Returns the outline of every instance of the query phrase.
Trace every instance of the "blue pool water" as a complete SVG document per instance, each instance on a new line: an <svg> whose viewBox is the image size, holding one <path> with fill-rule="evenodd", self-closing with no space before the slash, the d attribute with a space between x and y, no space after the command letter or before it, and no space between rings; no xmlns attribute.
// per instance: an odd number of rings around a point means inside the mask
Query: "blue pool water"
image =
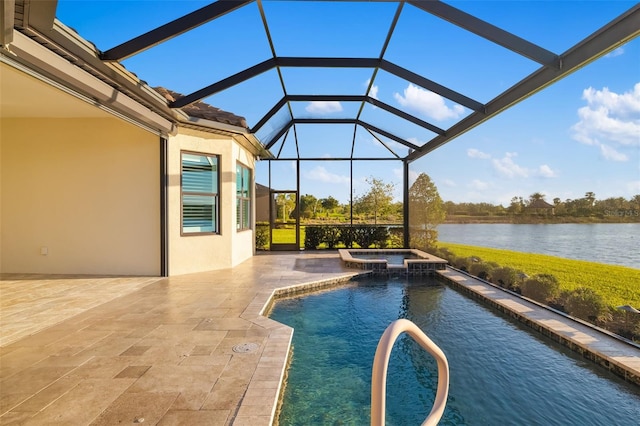
<svg viewBox="0 0 640 426"><path fill-rule="evenodd" d="M355 253L351 253L353 258L371 260L387 260L388 264L403 265L405 259L417 259L420 257L409 252L405 253L401 253L397 254L393 253L377 253L373 254Z"/></svg>
<svg viewBox="0 0 640 426"><path fill-rule="evenodd" d="M282 300L276 303L269 317L294 327L292 364L289 373L279 425L369 424L371 367L378 340L389 323L398 318L408 318L418 325L447 355L451 372L449 398L441 425L634 425L640 421L640 388L626 382L559 345L456 292L435 279L426 277L410 282L405 279L368 279L333 291ZM435 393L437 374L436 362L405 334L397 341L392 353L387 383L387 425L419 425L430 411Z"/></svg>

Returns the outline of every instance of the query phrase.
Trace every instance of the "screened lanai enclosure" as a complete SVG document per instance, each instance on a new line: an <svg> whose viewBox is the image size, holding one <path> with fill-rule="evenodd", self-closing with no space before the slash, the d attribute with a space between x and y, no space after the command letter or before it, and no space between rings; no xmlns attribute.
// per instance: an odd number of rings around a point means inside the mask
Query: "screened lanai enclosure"
<svg viewBox="0 0 640 426"><path fill-rule="evenodd" d="M98 46L102 63L121 64L154 87L161 86L182 94L168 106L178 109L201 101L245 117L247 126L267 148L256 171L255 181L269 188L271 202L288 199L293 201L285 220L293 218L295 231L281 247L300 247L299 215L300 195L314 191L302 181L314 175L328 194L350 204L362 190L362 177L387 171L397 179L397 197L402 203L402 240L405 247L411 246L412 205L409 201L409 189L418 172L427 171L420 161L442 146L635 38L640 32L640 6L635 2L546 2L543 9L535 2L491 2L449 1L246 1L100 2L57 1L57 17ZM269 207L271 224L279 217L277 206ZM414 231L422 232L422 225L416 224Z"/></svg>

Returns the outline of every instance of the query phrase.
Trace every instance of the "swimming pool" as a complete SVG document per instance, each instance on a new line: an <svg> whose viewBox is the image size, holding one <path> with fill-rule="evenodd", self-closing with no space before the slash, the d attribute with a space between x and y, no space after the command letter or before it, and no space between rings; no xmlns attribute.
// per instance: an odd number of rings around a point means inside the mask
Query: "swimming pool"
<svg viewBox="0 0 640 426"><path fill-rule="evenodd" d="M280 300L275 305L269 317L294 327L294 350L280 418L280 425L319 424L369 424L371 367L378 339L391 321L400 318L408 318L417 324L447 354L451 374L448 404L440 425L542 424L588 425L636 424L640 415L640 388L624 381L567 349L447 287L436 279L423 277L419 279L377 278L358 281L333 291ZM387 383L387 425L419 425L430 411L436 388L436 362L408 337L402 336L392 352Z"/></svg>
<svg viewBox="0 0 640 426"><path fill-rule="evenodd" d="M369 270L376 274L380 274L433 275L436 270L442 270L446 269L447 261L417 249L339 249L338 252L341 259L345 266L355 268Z"/></svg>

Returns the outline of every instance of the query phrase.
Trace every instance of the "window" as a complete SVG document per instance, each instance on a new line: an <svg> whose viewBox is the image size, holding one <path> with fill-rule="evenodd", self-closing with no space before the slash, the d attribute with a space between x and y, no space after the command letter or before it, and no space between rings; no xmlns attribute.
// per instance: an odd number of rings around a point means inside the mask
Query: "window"
<svg viewBox="0 0 640 426"><path fill-rule="evenodd" d="M250 216L251 218L251 174L250 169L241 164L237 164L236 171L236 195L237 199L236 210L236 226L237 230L241 230L250 229L251 225Z"/></svg>
<svg viewBox="0 0 640 426"><path fill-rule="evenodd" d="M182 164L181 182L182 186L182 234L219 233L219 203L218 184L219 180L218 167L218 156L182 152L181 158Z"/></svg>

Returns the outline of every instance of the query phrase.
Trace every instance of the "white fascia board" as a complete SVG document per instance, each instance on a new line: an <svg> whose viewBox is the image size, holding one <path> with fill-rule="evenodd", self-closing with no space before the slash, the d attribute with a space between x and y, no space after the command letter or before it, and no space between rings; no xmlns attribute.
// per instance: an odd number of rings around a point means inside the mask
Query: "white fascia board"
<svg viewBox="0 0 640 426"><path fill-rule="evenodd" d="M248 132L245 128L215 121L196 117L189 116L184 118L177 124L187 127L207 132L211 132L230 136L241 146L255 156L263 158L269 158L273 157L269 151L265 149L264 145L252 133Z"/></svg>
<svg viewBox="0 0 640 426"><path fill-rule="evenodd" d="M265 148L263 144L259 142L257 138L253 134L249 133L243 133L243 134L234 136L234 140L244 148L246 149L255 156L262 159L270 158L274 158L271 152Z"/></svg>
<svg viewBox="0 0 640 426"><path fill-rule="evenodd" d="M247 133L246 129L242 127L229 124L225 123L221 123L216 121L192 116L188 116L188 120L189 124L200 126L207 128L235 134L240 134Z"/></svg>
<svg viewBox="0 0 640 426"><path fill-rule="evenodd" d="M99 103L145 125L156 129L161 133L170 133L173 129L173 123L157 114L134 100L76 66L65 59L19 32L14 31L13 41L8 47L8 51L22 61L28 63L38 71L52 76L55 80L87 97L94 99Z"/></svg>

